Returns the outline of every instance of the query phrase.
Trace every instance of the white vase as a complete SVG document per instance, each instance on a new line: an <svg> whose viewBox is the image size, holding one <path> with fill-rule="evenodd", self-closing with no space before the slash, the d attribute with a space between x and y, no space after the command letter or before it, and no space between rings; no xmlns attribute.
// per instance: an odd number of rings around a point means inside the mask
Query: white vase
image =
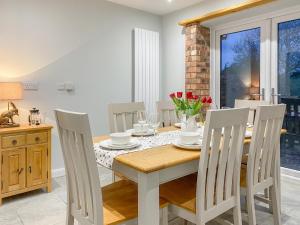
<svg viewBox="0 0 300 225"><path fill-rule="evenodd" d="M191 116L187 116L186 114L182 114L181 119L181 130L183 131L192 132L196 132L198 128L197 126L197 122L196 119L197 115Z"/></svg>

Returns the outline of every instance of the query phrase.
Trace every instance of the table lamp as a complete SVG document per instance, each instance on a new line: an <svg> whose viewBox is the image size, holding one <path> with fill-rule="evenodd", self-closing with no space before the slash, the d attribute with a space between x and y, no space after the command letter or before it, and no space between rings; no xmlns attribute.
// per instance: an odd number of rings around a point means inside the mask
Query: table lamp
<svg viewBox="0 0 300 225"><path fill-rule="evenodd" d="M17 127L20 125L16 123L15 123L12 116L19 115L18 110L12 100L19 100L23 98L23 87L22 83L18 82L0 82L0 101L8 101L8 110L0 114L0 128Z"/></svg>

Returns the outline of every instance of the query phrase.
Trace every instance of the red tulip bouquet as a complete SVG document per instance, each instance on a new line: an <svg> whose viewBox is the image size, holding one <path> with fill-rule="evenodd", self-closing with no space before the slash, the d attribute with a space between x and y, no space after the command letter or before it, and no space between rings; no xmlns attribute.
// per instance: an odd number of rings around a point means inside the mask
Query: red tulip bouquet
<svg viewBox="0 0 300 225"><path fill-rule="evenodd" d="M193 116L197 115L202 112L201 111L204 104L210 104L212 103L212 99L210 96L206 97L202 97L201 100L198 95L193 95L192 92L186 92L185 97L184 99L183 94L183 92L177 92L176 94L174 93L170 94L170 97L175 105L177 114L179 113L179 112L188 116Z"/></svg>

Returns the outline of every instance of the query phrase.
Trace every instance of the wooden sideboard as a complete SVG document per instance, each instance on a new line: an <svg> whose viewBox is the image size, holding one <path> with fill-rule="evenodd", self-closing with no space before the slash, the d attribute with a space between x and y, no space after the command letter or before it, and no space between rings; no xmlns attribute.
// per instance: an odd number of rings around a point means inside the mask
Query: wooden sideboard
<svg viewBox="0 0 300 225"><path fill-rule="evenodd" d="M10 128L0 128L0 157L1 161L0 168L0 179L1 183L0 200L0 206L2 203L2 199L7 197L41 188L45 188L49 193L51 190L51 133L52 125L43 125L35 126L21 125L20 127Z"/></svg>

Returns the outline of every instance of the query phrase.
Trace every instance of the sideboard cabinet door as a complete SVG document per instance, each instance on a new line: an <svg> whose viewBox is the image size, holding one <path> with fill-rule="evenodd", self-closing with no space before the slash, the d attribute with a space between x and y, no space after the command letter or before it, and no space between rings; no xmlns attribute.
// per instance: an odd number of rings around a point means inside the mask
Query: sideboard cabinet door
<svg viewBox="0 0 300 225"><path fill-rule="evenodd" d="M18 149L2 151L2 180L1 178L2 186L2 193L12 192L13 191L17 191L25 188L26 186L26 152L25 148L16 148Z"/></svg>
<svg viewBox="0 0 300 225"><path fill-rule="evenodd" d="M47 162L47 146L46 144L43 144L39 145L27 146L27 187L31 187L33 186L42 184L47 183L47 171L48 167Z"/></svg>

